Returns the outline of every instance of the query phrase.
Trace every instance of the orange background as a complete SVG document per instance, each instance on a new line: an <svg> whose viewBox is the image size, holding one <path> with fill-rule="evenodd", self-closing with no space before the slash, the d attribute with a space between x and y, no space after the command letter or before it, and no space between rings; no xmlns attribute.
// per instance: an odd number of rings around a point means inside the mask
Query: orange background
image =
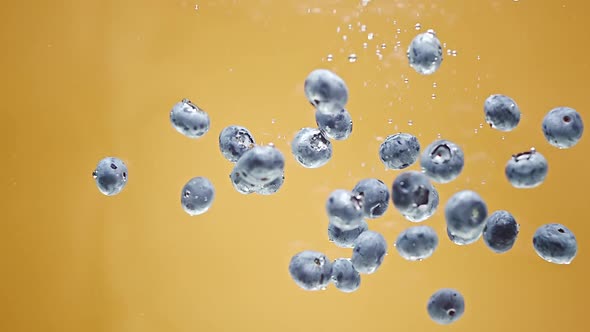
<svg viewBox="0 0 590 332"><path fill-rule="evenodd" d="M587 5L586 1L376 1L315 1L225 0L192 2L176 0L36 1L4 1L0 15L2 122L2 218L0 236L0 331L121 331L439 331L587 331L590 227L586 215L588 204L588 136L571 150L558 150L545 143L540 127L544 114L556 105L575 107L590 125L588 90L589 61ZM423 224L436 228L441 244L432 257L422 262L404 262L392 245L399 232L412 225L391 207L383 218L370 221L370 228L382 233L390 244L388 256L378 273L364 277L357 293L344 294L332 287L322 292L304 292L291 281L287 268L291 255L305 249L324 251L330 258L349 257L352 251L338 248L327 240L324 203L332 189L350 189L363 177L378 177L390 185L399 171L385 171L376 153L383 137L401 131L416 134L424 148L439 135L461 144L466 154L465 170L455 182L437 186L442 198L438 213ZM312 69L331 68L346 80L350 90L349 110L355 121L350 140L334 143L334 158L323 168L310 170L297 165L288 146L298 128L315 125L314 114L303 93L303 80ZM217 145L218 132L231 123L248 127L260 143L276 143L287 159L285 185L276 196L240 196L227 179L232 166L222 157ZM482 241L464 248L451 244L444 232L444 205L453 192L473 188L486 199L489 211L509 209L521 225L520 237L512 251L500 256L489 251ZM537 227L548 222L562 222L575 233L579 242L578 256L570 266L549 265L534 254L531 237ZM502 171L510 155L534 147L549 159L549 175L543 185L530 191L510 187ZM433 76L420 76L409 67L404 53L412 37L432 27L445 44L443 65ZM186 96L207 111L212 119L210 133L195 141L174 132L168 117L172 105ZM466 298L466 314L452 326L442 327L429 320L425 308L428 297L440 287L456 287ZM517 130L505 134L486 127L483 116L483 101L491 92L513 96L523 113ZM121 194L112 198L100 195L90 174L101 157L120 156L129 166L129 183ZM180 207L180 190L194 176L208 176L218 192L210 212L191 218ZM358 55L355 63L347 61L350 53Z"/></svg>

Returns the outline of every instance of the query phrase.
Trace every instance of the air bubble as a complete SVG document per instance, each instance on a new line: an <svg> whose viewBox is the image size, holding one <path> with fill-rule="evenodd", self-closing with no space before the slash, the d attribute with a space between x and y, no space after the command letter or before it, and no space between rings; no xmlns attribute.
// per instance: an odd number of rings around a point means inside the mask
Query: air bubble
<svg viewBox="0 0 590 332"><path fill-rule="evenodd" d="M328 54L327 56L327 60L328 62L332 62L333 60L333 56L332 54Z"/></svg>
<svg viewBox="0 0 590 332"><path fill-rule="evenodd" d="M374 34L372 33L368 33L367 38L369 39L367 40L372 40L374 38Z"/></svg>
<svg viewBox="0 0 590 332"><path fill-rule="evenodd" d="M431 97L433 100L436 99L436 94L433 93L431 96Z"/></svg>
<svg viewBox="0 0 590 332"><path fill-rule="evenodd" d="M421 28L421 24L420 23L416 23L415 26L415 30L420 30Z"/></svg>
<svg viewBox="0 0 590 332"><path fill-rule="evenodd" d="M357 60L357 58L356 54L352 53L354 54L350 54L348 57L348 61L351 63L355 63Z"/></svg>
<svg viewBox="0 0 590 332"><path fill-rule="evenodd" d="M409 126L412 126L413 125L413 121L411 120L409 120L408 123Z"/></svg>

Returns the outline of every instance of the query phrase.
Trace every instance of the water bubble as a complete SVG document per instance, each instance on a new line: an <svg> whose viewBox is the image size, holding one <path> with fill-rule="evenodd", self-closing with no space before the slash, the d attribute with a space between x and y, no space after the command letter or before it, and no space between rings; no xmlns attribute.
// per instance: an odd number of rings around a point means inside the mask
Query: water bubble
<svg viewBox="0 0 590 332"><path fill-rule="evenodd" d="M437 83L435 81L433 84L433 88L436 88L437 87Z"/></svg>
<svg viewBox="0 0 590 332"><path fill-rule="evenodd" d="M443 48L446 48L447 46L446 42L443 43Z"/></svg>
<svg viewBox="0 0 590 332"><path fill-rule="evenodd" d="M367 31L366 30L366 25L362 25L360 30L363 32Z"/></svg>
<svg viewBox="0 0 590 332"><path fill-rule="evenodd" d="M397 20L393 20L393 25L397 25Z"/></svg>
<svg viewBox="0 0 590 332"><path fill-rule="evenodd" d="M481 122L479 125L479 128L483 128L483 124Z"/></svg>
<svg viewBox="0 0 590 332"><path fill-rule="evenodd" d="M343 35L342 39L346 41L348 38L346 35Z"/></svg>
<svg viewBox="0 0 590 332"><path fill-rule="evenodd" d="M501 139L504 140L505 140L505 136L501 136Z"/></svg>
<svg viewBox="0 0 590 332"><path fill-rule="evenodd" d="M431 96L431 97L433 100L436 99L436 95L434 92Z"/></svg>
<svg viewBox="0 0 590 332"><path fill-rule="evenodd" d="M442 137L440 133L437 134L437 139L440 139Z"/></svg>
<svg viewBox="0 0 590 332"><path fill-rule="evenodd" d="M447 55L451 55L451 51L452 53L451 49L447 49Z"/></svg>
<svg viewBox="0 0 590 332"><path fill-rule="evenodd" d="M476 129L478 128L474 129L474 133L477 134L478 133L478 129Z"/></svg>
<svg viewBox="0 0 590 332"><path fill-rule="evenodd" d="M271 119L271 123L273 124L277 121L274 119L275 118Z"/></svg>
<svg viewBox="0 0 590 332"><path fill-rule="evenodd" d="M348 57L348 61L351 63L355 63L357 60L357 58L356 54L352 53L354 54L350 54Z"/></svg>
<svg viewBox="0 0 590 332"><path fill-rule="evenodd" d="M363 48L365 48L365 50L368 46L368 45L365 41L363 44Z"/></svg>
<svg viewBox="0 0 590 332"><path fill-rule="evenodd" d="M421 28L421 24L420 23L416 23L415 26L415 30L420 30Z"/></svg>
<svg viewBox="0 0 590 332"><path fill-rule="evenodd" d="M482 180L481 183L483 185L487 184L486 183L486 180Z"/></svg>
<svg viewBox="0 0 590 332"><path fill-rule="evenodd" d="M187 198L189 197L191 193L189 192L191 191L186 190L184 193L184 197Z"/></svg>
<svg viewBox="0 0 590 332"><path fill-rule="evenodd" d="M383 43L379 46L383 49L387 48L386 47L386 44L384 43Z"/></svg>
<svg viewBox="0 0 590 332"><path fill-rule="evenodd" d="M407 84L409 83L409 79L408 78L404 78L404 83Z"/></svg>
<svg viewBox="0 0 590 332"><path fill-rule="evenodd" d="M396 28L396 33L399 34L401 33L401 29L399 27L397 30Z"/></svg>
<svg viewBox="0 0 590 332"><path fill-rule="evenodd" d="M374 36L374 34L372 33L368 33L367 38L369 39L367 40L372 40Z"/></svg>
<svg viewBox="0 0 590 332"><path fill-rule="evenodd" d="M332 54L328 54L327 56L327 60L328 62L332 62L333 60L333 56Z"/></svg>
<svg viewBox="0 0 590 332"><path fill-rule="evenodd" d="M457 56L457 50L453 50L452 52L452 56L455 57Z"/></svg>
<svg viewBox="0 0 590 332"><path fill-rule="evenodd" d="M412 126L413 125L413 121L411 120L409 120L408 123L409 126Z"/></svg>
<svg viewBox="0 0 590 332"><path fill-rule="evenodd" d="M338 26L336 30L337 33L339 33L341 28Z"/></svg>
<svg viewBox="0 0 590 332"><path fill-rule="evenodd" d="M480 56L478 54L477 58L478 62L480 60Z"/></svg>
<svg viewBox="0 0 590 332"><path fill-rule="evenodd" d="M348 24L348 29L351 30L352 30L352 24Z"/></svg>
<svg viewBox="0 0 590 332"><path fill-rule="evenodd" d="M197 4L196 3L194 8L197 12L199 9L199 5Z"/></svg>
<svg viewBox="0 0 590 332"><path fill-rule="evenodd" d="M436 36L436 31L433 29L428 29L427 32L428 33Z"/></svg>
<svg viewBox="0 0 590 332"><path fill-rule="evenodd" d="M362 166L364 168L366 165L365 161L364 163L363 161L361 164L361 168Z"/></svg>
<svg viewBox="0 0 590 332"><path fill-rule="evenodd" d="M92 172L92 176L95 180L97 177L97 171L96 170Z"/></svg>
<svg viewBox="0 0 590 332"><path fill-rule="evenodd" d="M388 124L392 124L393 122L394 121L390 118L389 120L388 118Z"/></svg>

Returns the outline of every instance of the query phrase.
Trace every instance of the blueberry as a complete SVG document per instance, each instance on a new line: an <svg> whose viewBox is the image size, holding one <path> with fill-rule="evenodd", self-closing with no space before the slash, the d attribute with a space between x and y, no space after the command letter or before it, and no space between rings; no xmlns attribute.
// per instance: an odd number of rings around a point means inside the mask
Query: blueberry
<svg viewBox="0 0 590 332"><path fill-rule="evenodd" d="M195 177L188 181L184 186L181 193L181 204L185 212L192 216L203 214L208 211L212 204L215 196L215 190L213 185L207 178L201 177Z"/></svg>
<svg viewBox="0 0 590 332"><path fill-rule="evenodd" d="M464 154L461 148L454 143L447 140L436 140L427 147L422 153L420 162L422 170L431 180L440 183L447 183L458 177L464 166Z"/></svg>
<svg viewBox="0 0 590 332"><path fill-rule="evenodd" d="M251 194L257 192L260 188L260 186L255 185L246 180L244 176L242 176L239 170L234 167L232 171L229 176L233 186L236 191L242 194Z"/></svg>
<svg viewBox="0 0 590 332"><path fill-rule="evenodd" d="M451 235L467 240L475 239L479 237L483 231L487 214L487 208L486 204L483 200L476 192L469 190L464 190L454 194L448 201L445 207L445 216L447 227Z"/></svg>
<svg viewBox="0 0 590 332"><path fill-rule="evenodd" d="M472 233L465 235L461 235L453 234L447 227L446 231L448 237L454 244L462 246L472 244L476 242L481 238L482 234L482 232L478 230L474 230Z"/></svg>
<svg viewBox="0 0 590 332"><path fill-rule="evenodd" d="M295 136L291 144L292 154L301 166L308 168L318 168L326 164L332 158L332 144L322 133L319 129L311 128L302 128Z"/></svg>
<svg viewBox="0 0 590 332"><path fill-rule="evenodd" d="M323 112L317 109L315 115L316 119L316 123L318 127L327 138L335 140L344 140L348 138L351 134L353 129L353 125L352 118L350 114L347 110L343 109L333 113Z"/></svg>
<svg viewBox="0 0 590 332"><path fill-rule="evenodd" d="M285 179L284 174L283 174L271 182L263 185L256 189L255 191L257 194L264 195L271 195L276 193L279 191L283 184Z"/></svg>
<svg viewBox="0 0 590 332"><path fill-rule="evenodd" d="M542 122L542 127L545 138L553 146L563 149L570 148L577 144L581 138L583 133L584 127L582 119L579 113L575 110L569 107L557 107L548 112L545 116Z"/></svg>
<svg viewBox="0 0 590 332"><path fill-rule="evenodd" d="M445 288L447 289L441 289L434 293L430 298L427 305L427 311L431 319L438 324L445 325L455 322L464 314L465 306L465 302L463 296L456 289Z"/></svg>
<svg viewBox="0 0 590 332"><path fill-rule="evenodd" d="M385 256L387 253L387 243L384 237L379 233L368 230L359 235L355 241L351 260L355 269L362 274L371 274L377 271L381 265Z"/></svg>
<svg viewBox="0 0 590 332"><path fill-rule="evenodd" d="M428 30L427 32L419 34L412 40L408 48L407 53L409 64L417 73L424 75L430 75L437 71L441 64L443 59L443 54L441 44L434 31Z"/></svg>
<svg viewBox="0 0 590 332"><path fill-rule="evenodd" d="M439 204L439 195L435 188L424 174L416 171L407 171L398 175L394 181L392 187L392 200L397 210L407 219L413 222L421 222L431 217L436 211Z"/></svg>
<svg viewBox="0 0 590 332"><path fill-rule="evenodd" d="M241 156L255 145L255 141L249 130L240 126L233 125L226 127L220 132L219 139L219 145L222 155L229 161L234 163L238 161Z"/></svg>
<svg viewBox="0 0 590 332"><path fill-rule="evenodd" d="M492 94L485 100L484 107L485 118L487 123L493 128L502 131L507 132L516 128L519 123L521 114L519 107L513 99L505 95L499 94Z"/></svg>
<svg viewBox="0 0 590 332"><path fill-rule="evenodd" d="M209 131L210 125L210 120L208 114L200 108L194 104L188 99L183 99L182 101L175 104L170 113L170 120L174 128L180 133L189 138L198 138L204 135Z"/></svg>
<svg viewBox="0 0 590 332"><path fill-rule="evenodd" d="M406 168L414 164L418 159L420 151L420 145L416 137L407 133L398 133L387 137L380 146L379 151L379 155L380 159L387 169L391 169L398 170Z"/></svg>
<svg viewBox="0 0 590 332"><path fill-rule="evenodd" d="M535 252L545 261L556 264L571 264L577 253L577 242L573 233L563 225L556 223L542 225L542 226L537 229L533 237L533 244Z"/></svg>
<svg viewBox="0 0 590 332"><path fill-rule="evenodd" d="M505 167L505 175L513 187L518 188L534 188L542 184L546 177L548 172L548 163L544 156L532 148L531 150L513 155L511 159L507 163Z"/></svg>
<svg viewBox="0 0 590 332"><path fill-rule="evenodd" d="M517 238L519 231L519 226L513 216L508 211L500 210L494 212L489 216L487 218L485 226L483 230L483 239L485 243L490 249L496 253L503 253L509 251L513 246Z"/></svg>
<svg viewBox="0 0 590 332"><path fill-rule="evenodd" d="M355 270L352 263L350 259L340 258L334 261L332 265L332 274L331 279L337 289L341 291L346 293L350 293L356 291L359 287L361 282L361 278L359 272Z"/></svg>
<svg viewBox="0 0 590 332"><path fill-rule="evenodd" d="M438 237L435 230L429 226L414 226L407 229L400 233L395 243L395 246L400 256L409 261L420 261L429 257L433 254L438 245Z"/></svg>
<svg viewBox="0 0 590 332"><path fill-rule="evenodd" d="M324 289L327 287L331 280L332 270L332 263L323 253L307 250L296 254L291 259L289 266L289 272L292 278L299 287L308 291L316 291Z"/></svg>
<svg viewBox="0 0 590 332"><path fill-rule="evenodd" d="M351 230L358 227L362 224L363 218L362 198L347 190L338 189L331 193L326 203L326 209L330 222L342 230Z"/></svg>
<svg viewBox="0 0 590 332"><path fill-rule="evenodd" d="M373 178L367 178L358 182L351 192L356 195L361 196L363 201L362 204L364 215L367 218L373 219L382 216L388 208L390 196L388 188L381 180Z"/></svg>
<svg viewBox="0 0 590 332"><path fill-rule="evenodd" d="M100 160L96 168L92 174L98 188L101 193L107 196L113 196L119 194L124 188L128 180L128 172L127 167L123 161L114 157L107 157L101 160Z"/></svg>
<svg viewBox="0 0 590 332"><path fill-rule="evenodd" d="M329 113L333 113L341 111L345 106L348 101L348 89L344 80L332 71L325 69L316 69L309 74L306 79L304 85L304 89L306 97L311 104L318 110Z"/></svg>
<svg viewBox="0 0 590 332"><path fill-rule="evenodd" d="M239 172L243 180L253 185L259 186L268 184L284 174L285 159L281 151L272 145L265 146L255 146L243 154L234 166L234 171Z"/></svg>
<svg viewBox="0 0 590 332"><path fill-rule="evenodd" d="M328 235L329 241L334 243L337 246L343 248L354 248L354 242L360 234L367 230L368 230L368 224L363 220L359 226L355 228L348 230L343 230L338 227L334 223L330 222L328 228Z"/></svg>

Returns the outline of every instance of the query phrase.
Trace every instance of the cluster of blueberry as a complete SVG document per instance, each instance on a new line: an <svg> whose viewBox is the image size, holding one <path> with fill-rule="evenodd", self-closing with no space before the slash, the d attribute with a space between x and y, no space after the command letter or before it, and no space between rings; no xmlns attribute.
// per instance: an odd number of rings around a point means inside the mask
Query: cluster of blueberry
<svg viewBox="0 0 590 332"><path fill-rule="evenodd" d="M402 170L420 161L422 172L404 171L394 179L391 189L391 198L388 188L381 180L372 178L361 180L352 191L337 189L330 194L326 203L326 210L329 218L328 239L339 247L352 248L351 258L338 258L332 262L324 253L310 250L299 252L292 257L289 266L290 275L298 286L307 291L325 290L331 282L342 292L353 292L359 288L362 274L372 274L379 269L387 252L387 243L383 235L370 229L365 219L381 217L388 208L390 197L397 211L409 221L417 223L429 219L437 210L440 196L432 182L442 184L450 182L459 176L464 166L463 150L455 143L442 139L434 141L422 151L417 138L409 133L397 133L386 138L379 148L379 157L387 169ZM519 232L519 225L513 215L501 209L488 215L487 205L477 193L471 190L463 190L454 194L446 203L445 214L447 236L455 245L470 245L482 237L487 247L495 253L505 253L514 246ZM533 249L543 259L554 264L570 264L577 254L577 242L572 232L561 224L547 224L538 228L533 237ZM572 147L582 138L583 124L580 116L573 108L559 107L550 111L543 120L542 129L549 144L562 149ZM506 177L514 188L535 188L543 182L548 172L547 160L533 148L531 150L513 155L504 167ZM323 69L306 81L305 92L308 99L318 110L322 107L333 111L341 109L348 98L346 86L340 77ZM394 245L401 257L410 261L421 261L432 256L440 241L433 227L420 225L407 228L398 235ZM442 46L432 29L413 38L407 53L410 66L423 75L434 74L442 62ZM463 296L455 289L445 288L433 293L427 304L427 311L432 320L440 324L449 324L460 318L466 309ZM508 132L514 129L520 121L520 110L512 98L497 94L488 97L484 104L485 119L492 129ZM306 159L313 160L319 153L314 156L307 155Z"/></svg>
<svg viewBox="0 0 590 332"><path fill-rule="evenodd" d="M369 178L359 181L352 190L337 189L330 194L325 206L328 217L328 239L337 246L352 249L351 258L340 258L332 261L322 253L308 250L295 254L289 264L289 274L300 288L311 291L325 289L330 283L343 292L353 292L359 288L362 274L373 274L380 268L389 246L383 235L369 229L366 219L375 219L384 215L391 199L396 210L408 221L416 223L423 222L434 215L439 205L439 195L433 183L444 184L457 178L464 168L464 153L456 143L443 139L435 140L422 151L417 138L408 132L388 136L379 147L379 157L387 169L402 170L419 161L422 171L403 171L394 179L391 190L379 179ZM315 107L317 128L302 128L292 140L292 155L306 169L324 166L332 156L331 140L345 140L352 133L352 119L345 107L348 100L348 89L343 79L327 69L316 69L307 76L304 87L306 98ZM252 134L244 127L233 125L223 129L219 136L219 147L223 156L235 165L229 177L234 188L238 193L269 195L276 193L284 182L285 157L274 145L257 145ZM488 215L486 203L475 191L464 190L454 194L447 202L444 210L448 239L458 245L470 245L482 237L488 248L497 253L505 253L513 247L519 232L519 225L509 212L501 210ZM558 264L570 264L577 252L577 242L572 232L561 224L547 224L538 228L533 237L533 246L537 254L546 261ZM550 144L561 149L573 147L582 137L583 125L580 115L572 108L559 107L550 111L543 120L542 131ZM541 184L548 173L547 160L534 149L513 155L506 165L504 174L515 188L532 188ZM394 245L401 257L409 261L421 261L432 256L440 242L433 227L420 225L408 228L399 234ZM407 53L410 66L423 75L434 74L442 62L442 48L434 31L430 30L413 38ZM198 138L209 132L210 122L208 114L186 98L174 105L170 113L170 121L178 132L190 138ZM463 296L456 289L444 288L434 293L428 301L427 312L436 323L449 324L463 316L465 305ZM503 95L491 95L484 103L485 118L490 127L502 131L512 131L520 121L520 111L513 99ZM199 215L209 210L215 197L215 188L206 177L194 177L185 184L181 192L181 206L190 215ZM93 174L100 192L108 196L119 194L128 182L128 167L119 158L107 157L100 161Z"/></svg>

